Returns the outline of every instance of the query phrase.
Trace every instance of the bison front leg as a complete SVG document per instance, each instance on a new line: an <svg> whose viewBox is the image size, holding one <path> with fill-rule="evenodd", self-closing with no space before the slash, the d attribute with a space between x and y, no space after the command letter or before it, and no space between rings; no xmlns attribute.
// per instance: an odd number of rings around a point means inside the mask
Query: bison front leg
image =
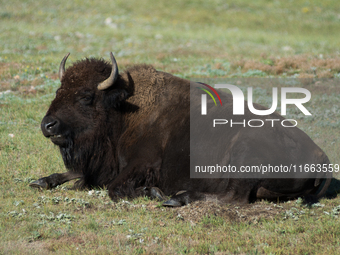
<svg viewBox="0 0 340 255"><path fill-rule="evenodd" d="M147 196L156 199L162 200L166 200L166 197L162 191L156 186L159 186L161 177L160 174L161 162L162 162L161 158L155 158L157 159L147 161L147 162L139 160L130 163L112 183L108 187L109 192L109 196L114 200L118 198L128 197L132 198L140 196Z"/></svg>
<svg viewBox="0 0 340 255"><path fill-rule="evenodd" d="M56 173L46 177L41 178L29 184L29 186L34 188L51 189L56 187L57 186L74 179L81 178L83 177L83 174L81 173L72 172L68 171L70 172L60 173Z"/></svg>
<svg viewBox="0 0 340 255"><path fill-rule="evenodd" d="M142 187L144 188L140 188L136 189L135 193L141 196L145 196L149 197L153 199L157 199L161 201L163 201L167 199L167 198L164 194L162 190L161 190L157 187Z"/></svg>
<svg viewBox="0 0 340 255"><path fill-rule="evenodd" d="M186 205L194 201L200 200L204 200L205 198L205 194L199 192L191 191L187 191L183 190L178 192L168 200L166 201L162 204L163 206L172 207L178 207Z"/></svg>
<svg viewBox="0 0 340 255"><path fill-rule="evenodd" d="M114 188L109 188L109 196L110 196L112 200L117 201L118 198L122 198L126 197L133 198L137 197L142 196L150 197L152 199L156 199L161 201L165 201L167 198L163 192L162 190L161 190L157 187L146 187L146 186L133 189L125 185L121 185L117 187L113 189Z"/></svg>

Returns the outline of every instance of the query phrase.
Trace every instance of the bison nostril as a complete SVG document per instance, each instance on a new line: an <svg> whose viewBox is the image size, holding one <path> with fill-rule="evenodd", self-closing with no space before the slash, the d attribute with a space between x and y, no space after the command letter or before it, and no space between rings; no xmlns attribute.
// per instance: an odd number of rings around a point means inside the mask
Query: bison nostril
<svg viewBox="0 0 340 255"><path fill-rule="evenodd" d="M46 137L49 137L57 134L58 132L59 134L60 122L57 118L49 116L45 116L42 121L41 124L41 129L43 133Z"/></svg>
<svg viewBox="0 0 340 255"><path fill-rule="evenodd" d="M46 124L45 125L45 129L48 130L49 130L54 127L57 123L57 121L54 121L50 122Z"/></svg>

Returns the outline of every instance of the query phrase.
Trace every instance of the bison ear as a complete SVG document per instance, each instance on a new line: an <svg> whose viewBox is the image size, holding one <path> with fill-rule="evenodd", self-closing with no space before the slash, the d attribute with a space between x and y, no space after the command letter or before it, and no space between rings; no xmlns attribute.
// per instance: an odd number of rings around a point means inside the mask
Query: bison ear
<svg viewBox="0 0 340 255"><path fill-rule="evenodd" d="M118 80L115 85L105 90L105 99L104 99L106 107L110 108L112 107L117 108L119 107L121 103L134 94L134 82L130 74L127 72L128 83L123 80L119 79Z"/></svg>
<svg viewBox="0 0 340 255"><path fill-rule="evenodd" d="M125 89L112 89L111 91L107 91L105 94L105 106L109 108L113 108L111 107L118 108L120 105L120 103L127 99L130 95Z"/></svg>

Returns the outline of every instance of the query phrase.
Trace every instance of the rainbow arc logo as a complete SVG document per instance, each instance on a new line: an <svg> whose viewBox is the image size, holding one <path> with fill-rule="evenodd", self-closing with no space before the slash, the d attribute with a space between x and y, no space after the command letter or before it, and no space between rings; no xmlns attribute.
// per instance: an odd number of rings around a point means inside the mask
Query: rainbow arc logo
<svg viewBox="0 0 340 255"><path fill-rule="evenodd" d="M202 94L201 97L201 114L203 115L207 115L207 96L206 94ZM204 83L198 82L200 84L206 87L212 91L217 97L219 101L221 106L222 106L222 102L220 97L216 90L212 87L211 86ZM204 88L198 87L197 88L202 90L206 92L213 100L215 104L216 107L217 105L217 103L212 93L208 90Z"/></svg>

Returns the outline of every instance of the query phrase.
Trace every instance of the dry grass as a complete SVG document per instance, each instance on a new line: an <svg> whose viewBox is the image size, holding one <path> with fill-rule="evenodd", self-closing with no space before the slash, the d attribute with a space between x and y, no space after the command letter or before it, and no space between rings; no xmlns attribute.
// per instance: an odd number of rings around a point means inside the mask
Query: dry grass
<svg viewBox="0 0 340 255"><path fill-rule="evenodd" d="M325 59L311 55L303 54L305 55L297 55L285 57L268 57L268 59L264 53L262 60L249 60L243 59L232 62L232 66L235 70L240 67L242 71L255 70L259 70L264 72L270 75L279 75L286 74L291 75L299 72L299 78L332 78L336 74L340 72L340 58L327 58Z"/></svg>

